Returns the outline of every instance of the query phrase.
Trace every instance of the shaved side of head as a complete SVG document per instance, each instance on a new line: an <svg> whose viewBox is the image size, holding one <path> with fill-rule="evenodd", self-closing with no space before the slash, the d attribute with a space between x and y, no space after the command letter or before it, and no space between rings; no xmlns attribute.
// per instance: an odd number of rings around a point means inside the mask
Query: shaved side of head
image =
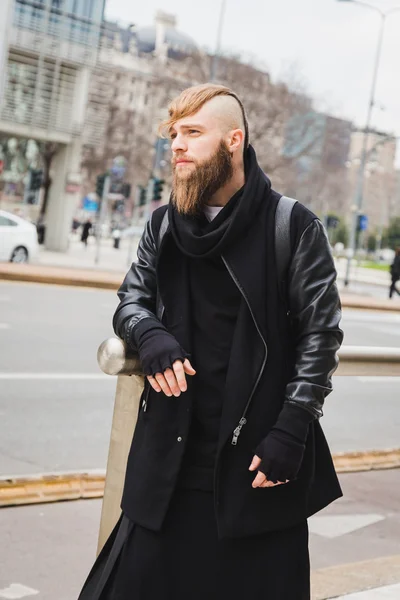
<svg viewBox="0 0 400 600"><path fill-rule="evenodd" d="M232 96L217 96L208 101L204 106L204 110L208 112L221 123L221 128L225 134L229 131L239 129L245 132L245 125L242 110L237 100Z"/></svg>

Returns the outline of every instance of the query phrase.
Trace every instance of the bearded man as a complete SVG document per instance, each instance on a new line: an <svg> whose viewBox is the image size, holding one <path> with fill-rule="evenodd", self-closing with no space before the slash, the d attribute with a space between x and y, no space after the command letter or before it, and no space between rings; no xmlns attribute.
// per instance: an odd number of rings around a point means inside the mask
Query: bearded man
<svg viewBox="0 0 400 600"><path fill-rule="evenodd" d="M279 289L275 244L275 215L280 198L259 166L249 136L244 108L238 97L227 87L208 84L187 89L169 106L169 118L163 128L172 140L173 191L170 203L156 210L147 224L138 248L138 261L132 265L118 293L121 300L114 317L114 332L139 354L146 382L127 467L121 518L102 551L80 596L81 600L244 600L251 597L268 600L305 600L310 598L307 518L342 495L320 421L325 396L332 390L331 377L337 365L337 352L342 341L340 303L335 282L336 273L322 222L299 202L293 206L290 222L291 261L287 271L284 300Z"/></svg>

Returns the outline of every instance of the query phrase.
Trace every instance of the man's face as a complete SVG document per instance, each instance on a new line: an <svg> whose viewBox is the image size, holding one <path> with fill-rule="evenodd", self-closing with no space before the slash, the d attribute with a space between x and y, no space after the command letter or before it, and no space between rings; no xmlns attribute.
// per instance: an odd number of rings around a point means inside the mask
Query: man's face
<svg viewBox="0 0 400 600"><path fill-rule="evenodd" d="M216 117L211 114L206 104L196 114L182 119L175 124L170 133L172 142L171 147L173 153L172 162L174 176L173 187L173 200L178 211L184 214L197 214L216 191L228 182L233 173L232 158L223 136L220 123Z"/></svg>

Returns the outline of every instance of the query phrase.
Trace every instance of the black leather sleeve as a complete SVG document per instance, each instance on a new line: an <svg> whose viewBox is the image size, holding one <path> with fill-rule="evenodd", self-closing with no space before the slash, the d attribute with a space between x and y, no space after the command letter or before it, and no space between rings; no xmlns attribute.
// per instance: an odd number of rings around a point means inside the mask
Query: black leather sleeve
<svg viewBox="0 0 400 600"><path fill-rule="evenodd" d="M293 404L306 410L315 418L321 418L324 399L332 390L331 378L338 365L337 352L343 340L343 333L340 328L341 308L336 282L336 272L330 247L324 227L319 220L315 219L306 228L301 236L290 265L288 279L288 294L293 336L295 345L295 362L293 376L287 386L285 403Z"/></svg>
<svg viewBox="0 0 400 600"><path fill-rule="evenodd" d="M113 327L116 335L125 340L132 347L132 330L142 319L149 318L156 319L156 299L157 295L156 272L157 249L151 226L151 221L148 221L138 247L138 259L132 265L119 289L118 294L120 301L113 318Z"/></svg>

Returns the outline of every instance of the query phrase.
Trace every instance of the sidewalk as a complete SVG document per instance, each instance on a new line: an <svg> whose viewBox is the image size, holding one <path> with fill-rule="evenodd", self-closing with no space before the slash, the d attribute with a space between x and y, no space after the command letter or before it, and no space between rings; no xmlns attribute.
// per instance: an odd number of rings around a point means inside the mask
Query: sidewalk
<svg viewBox="0 0 400 600"><path fill-rule="evenodd" d="M313 591L312 600L324 600L337 597L348 600L378 600L381 596L376 588L383 587L386 600L399 600L400 568L399 543L400 519L398 492L400 484L400 470L340 475L344 497L309 520ZM96 549L101 507L101 500L82 500L72 502L9 508L0 510L0 536L3 542L0 547L0 598L23 598L35 595L42 600L74 600L94 560ZM19 585L20 595L5 595L5 590ZM359 596L345 596L366 590L374 590Z"/></svg>
<svg viewBox="0 0 400 600"><path fill-rule="evenodd" d="M112 240L104 239L101 244L98 265L95 261L97 252L96 242L94 238L89 238L89 243L86 248L77 238L71 239L70 246L67 253L54 252L41 248L36 262L25 265L18 265L7 263L0 263L0 280L26 281L61 285L90 287L117 290L123 279L131 263L135 259L139 237L132 240L122 238L119 250L114 248ZM344 270L343 261L338 261L338 283L343 305L349 308L400 311L400 296L388 301L385 289L389 287L389 273L376 270L353 267L351 286L345 290L343 284Z"/></svg>

